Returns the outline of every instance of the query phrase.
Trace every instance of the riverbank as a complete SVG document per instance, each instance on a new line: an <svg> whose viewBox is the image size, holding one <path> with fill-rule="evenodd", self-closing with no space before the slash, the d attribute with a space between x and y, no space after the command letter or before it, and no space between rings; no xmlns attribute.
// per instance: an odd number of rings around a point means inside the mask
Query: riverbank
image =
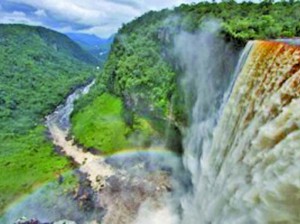
<svg viewBox="0 0 300 224"><path fill-rule="evenodd" d="M48 129L48 134L61 158L67 158L72 161L79 172L84 184L79 184L73 181L73 187L75 192L70 195L69 193L60 195L56 191L62 187L43 187L37 190L25 200L18 204L17 211L13 209L7 212L6 216L11 220L17 220L21 215L34 214L32 218L36 218L44 222L52 222L62 218L71 219L81 224L83 220L96 222L94 217L101 217L101 223L108 224L125 224L134 223L136 219L140 219L139 213L145 203L151 206L151 210L159 209L174 192L175 187L174 183L179 184L178 174L180 173L180 158L174 154L162 149L151 149L123 151L114 155L106 156L92 153L77 145L70 135L70 116L73 110L75 100L89 92L93 82L86 86L78 89L68 97L62 105L58 106L56 110L46 118L46 125ZM57 211L57 206L67 209L64 216L59 216L53 215L53 211ZM84 209L91 206L98 209L93 211L101 214L91 215L89 211ZM59 175L58 180L59 184L65 181L64 175ZM49 203L58 205L52 208L45 209ZM92 199L85 200L86 195ZM56 186L57 184L51 184L48 186ZM73 214L69 217L64 217L70 214ZM52 196L58 194L57 198ZM68 188L73 188L71 184ZM63 187L60 191L65 191ZM75 204L80 203L79 207ZM20 207L22 212L20 215Z"/></svg>
<svg viewBox="0 0 300 224"><path fill-rule="evenodd" d="M172 187L171 180L172 172L173 168L178 167L179 160L171 153L164 152L163 150L153 151L131 151L124 156L113 156L107 157L100 155L93 154L76 145L75 141L68 135L71 127L70 118L74 105L74 101L84 94L88 93L93 83L84 88L80 89L69 96L64 105L58 107L56 111L47 117L47 126L54 144L60 148L62 153L76 163L80 172L84 173L98 199L98 206L102 207L107 211L103 219L103 223L111 224L132 223L138 214L140 206L146 201L151 201L159 204L163 202L164 195L171 191ZM166 160L166 157L174 158L170 162L161 163L162 160Z"/></svg>

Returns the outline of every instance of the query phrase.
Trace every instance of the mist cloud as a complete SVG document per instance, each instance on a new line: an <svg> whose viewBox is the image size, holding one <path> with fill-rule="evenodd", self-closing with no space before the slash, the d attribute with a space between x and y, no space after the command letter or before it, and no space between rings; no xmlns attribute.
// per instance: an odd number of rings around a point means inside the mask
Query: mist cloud
<svg viewBox="0 0 300 224"><path fill-rule="evenodd" d="M203 215L206 211L199 207L204 194L201 190L206 183L200 180L203 167L207 167L206 157L211 150L212 138L224 100L224 96L230 86L234 76L234 71L238 60L240 49L238 49L232 44L226 42L221 34L221 22L217 20L211 19L202 23L200 29L194 33L190 33L183 31L176 36L174 41L175 45L175 54L178 59L178 64L182 71L181 82L185 95L186 109L189 115L189 127L186 132L184 138L184 154L183 158L185 166L191 173L192 188L191 192L187 192L181 199L182 205L182 219L181 224L194 224L204 222Z"/></svg>
<svg viewBox="0 0 300 224"><path fill-rule="evenodd" d="M159 208L155 208L155 205L151 205L151 203L147 202L145 202L141 207L137 218L134 223L135 224L179 224L180 222L179 216L175 212L169 205Z"/></svg>

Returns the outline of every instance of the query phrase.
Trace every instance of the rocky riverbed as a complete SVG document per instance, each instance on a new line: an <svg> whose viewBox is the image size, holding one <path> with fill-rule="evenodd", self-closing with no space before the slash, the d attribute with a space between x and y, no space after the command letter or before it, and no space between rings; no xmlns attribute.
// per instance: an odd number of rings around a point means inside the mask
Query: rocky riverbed
<svg viewBox="0 0 300 224"><path fill-rule="evenodd" d="M173 192L173 186L179 184L180 162L179 158L170 152L163 150L131 151L108 157L91 153L76 145L74 140L69 136L70 122L70 114L72 113L74 101L84 94L88 92L93 83L87 86L77 90L67 98L64 104L59 106L53 113L47 116L46 123L49 131L50 137L56 147L56 151L63 156L66 156L76 164L77 170L82 180L80 185L73 191L72 197L79 208L77 212L86 214L78 216L62 217L67 219L72 218L72 221L57 221L50 217L41 216L37 213L35 219L21 219L15 222L18 224L38 224L51 223L55 224L66 223L64 224L83 223L96 224L101 222L103 224L123 224L138 223L139 215L140 210L146 207L152 210L160 210ZM64 181L61 176L58 181ZM93 210L93 215L88 214ZM27 214L25 208L23 214ZM34 200L29 203L34 203Z"/></svg>

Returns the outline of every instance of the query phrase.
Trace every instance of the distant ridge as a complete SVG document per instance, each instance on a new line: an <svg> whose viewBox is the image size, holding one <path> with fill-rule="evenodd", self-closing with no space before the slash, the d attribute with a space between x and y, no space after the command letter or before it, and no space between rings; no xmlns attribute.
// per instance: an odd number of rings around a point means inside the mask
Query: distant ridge
<svg viewBox="0 0 300 224"><path fill-rule="evenodd" d="M110 48L114 40L114 35L108 38L101 38L95 35L90 34L76 33L66 33L67 36L82 47L84 49L94 56L96 58L103 64L107 58L108 55L110 51Z"/></svg>
<svg viewBox="0 0 300 224"><path fill-rule="evenodd" d="M108 38L102 38L92 34L74 33L66 33L66 35L74 41L79 42L83 44L90 45L97 45L110 44L113 42L114 36L115 35L113 35Z"/></svg>
<svg viewBox="0 0 300 224"><path fill-rule="evenodd" d="M53 47L57 51L79 60L88 64L97 64L97 59L87 52L80 46L72 40L66 35L53 30L48 29L44 27L38 26L31 26L20 24L0 24L0 40L6 37L9 38L18 36L19 37L18 41L23 42L29 38L34 35L38 35L47 45Z"/></svg>

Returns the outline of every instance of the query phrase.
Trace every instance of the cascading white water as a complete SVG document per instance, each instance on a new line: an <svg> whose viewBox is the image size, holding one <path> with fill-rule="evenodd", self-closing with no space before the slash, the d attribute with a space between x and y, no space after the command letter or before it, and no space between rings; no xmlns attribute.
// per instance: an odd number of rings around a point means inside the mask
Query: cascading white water
<svg viewBox="0 0 300 224"><path fill-rule="evenodd" d="M216 98L212 98L217 90L211 87L208 77L213 79L218 77L210 73L209 66L215 66L215 56L211 63L204 57L204 71L203 64L199 63L201 73L193 76L198 89L191 119L191 124L185 140L185 165L192 173L193 189L190 195L186 195L182 200L183 208L182 224L214 223L300 223L300 180L299 150L300 144L300 115L299 111L300 83L300 48L283 43L268 41L255 41L249 43L244 50L235 72L234 87L227 86L227 93L223 92L223 104L214 104ZM212 103L207 105L207 97ZM202 94L209 90L211 94Z"/></svg>
<svg viewBox="0 0 300 224"><path fill-rule="evenodd" d="M222 103L223 96L231 81L234 69L237 59L236 53L232 45L226 43L222 38L218 37L220 26L218 21L207 21L199 32L195 34L184 32L180 33L175 39L175 52L178 57L180 63L180 67L184 69L184 75L182 78L182 86L185 93L185 97L186 107L189 113L189 118L190 126L186 134L184 141L185 152L184 155L184 161L185 165L192 174L192 180L194 184L197 182L197 174L200 168L199 163L202 153L205 153L206 149L210 148L212 132L214 126L215 126L219 108ZM227 56L226 61L224 60L224 56Z"/></svg>
<svg viewBox="0 0 300 224"><path fill-rule="evenodd" d="M183 199L183 204L184 214L182 223L186 224L199 223L205 223L201 216L199 204L203 193L199 191L199 186L207 184L202 182L201 175L202 169L208 169L206 162L207 157L211 154L211 150L214 130L217 124L219 118L229 97L233 87L234 82L237 76L241 72L252 46L252 42L249 42L243 50L236 67L232 75L228 74L224 74L228 80L230 80L229 84L227 84L218 97L221 97L222 101L218 104L214 104L215 98L209 98L211 104L203 104L203 98L208 97L208 94L212 95L220 90L212 88L208 85L207 94L203 94L203 89L198 90L197 100L193 107L193 112L191 120L191 125L188 131L185 141L185 146L184 161L187 168L191 171L193 183L193 189L190 195L184 198ZM194 82L201 83L201 86L206 86L208 78L212 80L218 78L218 74L206 73L209 71L208 66L217 66L206 61L204 70L200 69L201 71ZM198 118L204 117L202 116L203 111L202 107L213 107L209 109L213 111L213 112L206 114L207 118L203 120ZM209 56L207 60L214 58L214 56ZM213 45L210 47L213 48L217 46ZM220 70L216 72L225 72ZM224 58L220 58L220 60L224 60Z"/></svg>
<svg viewBox="0 0 300 224"><path fill-rule="evenodd" d="M185 150L183 159L185 167L190 170L193 188L191 192L182 198L183 214L183 224L205 223L199 214L200 210L199 203L203 192L199 192L198 186L206 183L201 183L201 171L206 167L205 159L209 156L212 145L213 133L224 104L227 100L232 89L234 81L242 69L252 46L252 42L249 42L240 56L237 64L237 59L238 53L234 51L233 46L218 37L219 31L218 23L214 21L208 21L199 33L195 34L181 33L175 40L175 51L179 58L181 65L184 69L185 75L182 80L183 88L185 90L187 106L190 111L190 126L187 131L184 141L184 146Z"/></svg>

